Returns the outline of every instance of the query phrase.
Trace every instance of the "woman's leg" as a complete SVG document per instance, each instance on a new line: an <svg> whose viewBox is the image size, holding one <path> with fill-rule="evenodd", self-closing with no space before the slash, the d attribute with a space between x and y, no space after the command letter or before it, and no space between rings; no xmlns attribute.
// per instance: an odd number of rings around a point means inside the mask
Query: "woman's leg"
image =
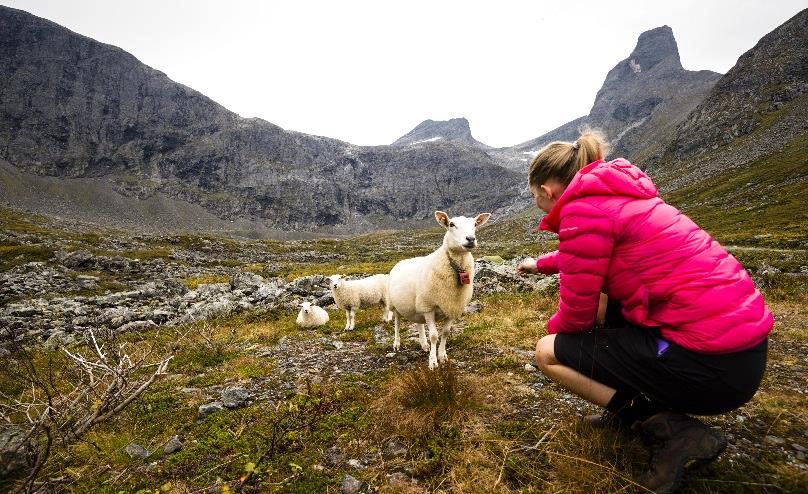
<svg viewBox="0 0 808 494"><path fill-rule="evenodd" d="M538 341L536 349L536 361L540 370L548 377L562 386L584 399L594 404L604 407L611 401L615 394L616 390L582 374L573 368L565 366L555 358L555 335L547 335Z"/></svg>

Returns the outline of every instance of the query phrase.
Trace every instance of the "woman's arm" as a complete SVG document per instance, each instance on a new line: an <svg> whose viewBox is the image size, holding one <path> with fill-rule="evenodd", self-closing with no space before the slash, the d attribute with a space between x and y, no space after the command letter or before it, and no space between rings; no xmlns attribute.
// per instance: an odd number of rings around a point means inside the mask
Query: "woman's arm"
<svg viewBox="0 0 808 494"><path fill-rule="evenodd" d="M536 261L536 268L538 272L547 275L555 274L559 272L559 267L558 263L559 251L557 250L540 256Z"/></svg>
<svg viewBox="0 0 808 494"><path fill-rule="evenodd" d="M585 331L594 327L598 315L601 295L606 274L613 251L614 237L612 221L604 212L592 205L582 202L568 205L566 213L560 224L558 264L560 273L560 296L559 309L548 323L548 333L571 333Z"/></svg>
<svg viewBox="0 0 808 494"><path fill-rule="evenodd" d="M553 252L545 254L536 259L530 257L525 259L517 265L516 269L519 274L535 274L539 273L549 275L558 273L558 251L553 251Z"/></svg>

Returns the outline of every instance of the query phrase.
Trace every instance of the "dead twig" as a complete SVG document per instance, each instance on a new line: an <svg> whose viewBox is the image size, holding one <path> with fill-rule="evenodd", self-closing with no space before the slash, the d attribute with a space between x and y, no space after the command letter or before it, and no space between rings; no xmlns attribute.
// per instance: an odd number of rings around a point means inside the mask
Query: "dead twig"
<svg viewBox="0 0 808 494"><path fill-rule="evenodd" d="M57 443L64 447L80 440L94 426L111 419L126 408L146 391L157 379L165 374L173 354L152 362L152 349L140 349L126 343L116 344L114 336L103 343L99 342L94 332L90 330L85 351L62 348L62 353L68 358L68 366L59 373L54 370L53 355L49 358L45 372L39 370L30 351L20 345L12 353L16 367L22 371L12 371L16 378L28 383L28 390L15 397L0 392L0 419L10 424L25 422L27 431L19 444L32 450L34 461L28 474L11 492L36 492L46 488L52 481L38 481Z"/></svg>

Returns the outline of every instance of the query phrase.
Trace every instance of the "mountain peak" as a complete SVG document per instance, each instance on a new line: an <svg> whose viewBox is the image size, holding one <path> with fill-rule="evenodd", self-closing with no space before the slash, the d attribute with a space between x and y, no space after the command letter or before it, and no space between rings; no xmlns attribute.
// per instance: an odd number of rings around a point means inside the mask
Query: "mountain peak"
<svg viewBox="0 0 808 494"><path fill-rule="evenodd" d="M648 70L665 60L669 60L672 64L674 68L682 69L678 48L672 29L668 25L664 25L641 33L638 38L637 43L628 60L633 72Z"/></svg>
<svg viewBox="0 0 808 494"><path fill-rule="evenodd" d="M405 135L395 141L392 145L411 145L425 142L440 141L448 141L459 142L476 147L487 148L489 147L474 139L471 133L469 122L465 117L460 117L442 121L437 121L429 119L422 122Z"/></svg>
<svg viewBox="0 0 808 494"><path fill-rule="evenodd" d="M633 160L654 160L660 153L661 145L668 140L676 124L683 119L704 99L721 75L708 71L687 71L681 65L677 44L671 28L665 25L640 33L634 49L628 57L617 63L609 72L598 94L588 117L588 123L606 133L616 154L628 157Z"/></svg>
<svg viewBox="0 0 808 494"><path fill-rule="evenodd" d="M808 78L806 70L808 64L808 9L805 9L761 38L755 46L739 57L737 63L716 84L707 98L680 126L670 148L677 158L704 153L726 145L755 131L757 137L749 142L765 142L769 149L778 149L804 132L805 112L808 107ZM743 159L749 160L751 155L767 147L757 143Z"/></svg>

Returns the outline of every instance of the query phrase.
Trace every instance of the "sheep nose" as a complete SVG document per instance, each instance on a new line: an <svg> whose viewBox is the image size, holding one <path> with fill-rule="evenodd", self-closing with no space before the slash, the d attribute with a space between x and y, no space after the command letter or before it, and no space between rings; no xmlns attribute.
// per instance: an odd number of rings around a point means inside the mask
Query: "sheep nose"
<svg viewBox="0 0 808 494"><path fill-rule="evenodd" d="M471 243L475 242L476 238L475 236L466 236L466 240Z"/></svg>

